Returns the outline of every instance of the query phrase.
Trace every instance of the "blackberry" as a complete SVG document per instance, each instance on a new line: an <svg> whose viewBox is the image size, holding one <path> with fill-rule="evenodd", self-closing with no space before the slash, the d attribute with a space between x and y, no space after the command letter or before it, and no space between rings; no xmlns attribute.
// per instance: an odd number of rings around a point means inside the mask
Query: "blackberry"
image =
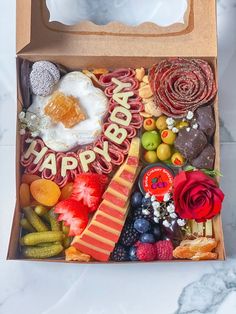
<svg viewBox="0 0 236 314"><path fill-rule="evenodd" d="M132 216L133 220L139 219L143 218L149 221L149 222L153 222L154 215L153 213L153 209L151 208L145 208L141 207L133 210L133 214ZM147 210L149 213L147 215L143 213L143 210Z"/></svg>
<svg viewBox="0 0 236 314"><path fill-rule="evenodd" d="M119 241L122 245L129 246L131 246L137 242L139 238L139 232L134 228L133 223L134 222L129 222L127 223L126 223L122 231Z"/></svg>
<svg viewBox="0 0 236 314"><path fill-rule="evenodd" d="M110 256L110 260L118 262L124 261L128 261L129 260L129 256L127 248L119 244L117 244L114 249Z"/></svg>

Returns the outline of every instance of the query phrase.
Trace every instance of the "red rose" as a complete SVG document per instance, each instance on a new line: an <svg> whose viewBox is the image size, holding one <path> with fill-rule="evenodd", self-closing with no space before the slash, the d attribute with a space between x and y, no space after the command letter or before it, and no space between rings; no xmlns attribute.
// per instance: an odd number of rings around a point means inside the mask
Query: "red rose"
<svg viewBox="0 0 236 314"><path fill-rule="evenodd" d="M177 214L183 219L194 219L198 222L203 222L214 217L220 212L224 198L224 194L223 193L214 180L202 172L198 170L198 171L187 172L183 171L176 176L174 180L174 201Z"/></svg>

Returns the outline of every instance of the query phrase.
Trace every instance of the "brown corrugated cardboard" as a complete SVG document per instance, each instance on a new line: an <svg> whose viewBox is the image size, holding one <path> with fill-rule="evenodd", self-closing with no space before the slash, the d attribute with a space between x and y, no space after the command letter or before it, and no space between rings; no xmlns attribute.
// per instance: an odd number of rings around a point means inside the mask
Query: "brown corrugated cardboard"
<svg viewBox="0 0 236 314"><path fill-rule="evenodd" d="M19 74L19 65L24 58L32 61L41 60L48 60L60 63L71 69L106 67L115 69L121 67L148 67L164 58L180 56L189 57L200 57L211 63L217 78L217 46L215 0L190 0L185 16L184 24L175 24L169 27L160 27L152 23L145 23L136 27L127 26L116 22L103 26L99 26L87 21L75 26L66 26L56 22L49 23L49 14L44 0L17 0L17 69ZM18 259L18 241L20 232L19 221L21 217L17 193L17 199L9 248L8 259ZM217 250L219 254L219 260L223 260L225 256L221 219L218 215L213 221L215 236L219 242ZM215 112L217 125L215 137L215 145L217 152L215 168L220 169L219 122L218 103L216 98L215 105ZM17 148L16 169L17 177L16 184L18 192L20 181L20 137L17 131ZM18 113L21 109L22 100L19 88L18 89Z"/></svg>
<svg viewBox="0 0 236 314"><path fill-rule="evenodd" d="M146 23L136 27L127 26L117 23L113 23L103 26L99 26L89 22L84 22L77 26L66 26L56 22L48 23L49 15L44 0L37 1L23 0L17 2L21 7L18 15L18 21L17 28L20 33L17 39L17 53L22 56L27 55L38 55L43 54L47 55L74 56L96 56L126 57L130 56L135 57L165 57L170 56L209 57L216 57L217 53L216 28L215 7L215 1L193 0L189 1L189 7L186 13L185 20L185 24L175 24L169 27L159 27L152 23ZM28 25L29 16L31 16L32 23ZM28 46L29 36L30 34L30 43ZM27 25L30 26L27 31ZM22 43L26 43L24 47Z"/></svg>

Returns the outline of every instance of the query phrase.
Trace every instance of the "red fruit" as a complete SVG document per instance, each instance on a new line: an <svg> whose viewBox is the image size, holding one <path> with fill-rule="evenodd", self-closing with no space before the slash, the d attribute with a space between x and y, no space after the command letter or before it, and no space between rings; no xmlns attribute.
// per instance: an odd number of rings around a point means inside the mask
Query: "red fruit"
<svg viewBox="0 0 236 314"><path fill-rule="evenodd" d="M152 261L156 259L156 248L154 244L146 243L140 243L137 247L136 255L139 260L142 261Z"/></svg>
<svg viewBox="0 0 236 314"><path fill-rule="evenodd" d="M171 242L172 241L166 240L162 240L164 241L159 241L155 243L157 255L156 256L157 260L172 260L173 258L173 246Z"/></svg>
<svg viewBox="0 0 236 314"><path fill-rule="evenodd" d="M108 177L107 176L95 173L82 173L77 176L74 182L74 184L71 198L72 198L78 201L83 201L84 205L89 207L89 211L92 212L96 210L97 210L99 203L100 203L108 181Z"/></svg>
<svg viewBox="0 0 236 314"><path fill-rule="evenodd" d="M84 202L80 202L73 199L68 199L58 203L55 208L54 213L59 214L58 219L58 221L64 221L65 225L70 227L69 236L75 236L81 234L86 227L88 223L89 219L89 208L82 203Z"/></svg>

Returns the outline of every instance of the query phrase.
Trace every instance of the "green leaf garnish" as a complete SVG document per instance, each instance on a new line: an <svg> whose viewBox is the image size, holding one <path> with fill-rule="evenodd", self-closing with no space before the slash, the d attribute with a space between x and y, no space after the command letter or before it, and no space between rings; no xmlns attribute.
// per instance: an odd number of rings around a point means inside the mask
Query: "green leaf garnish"
<svg viewBox="0 0 236 314"><path fill-rule="evenodd" d="M213 177L215 177L220 176L218 177L223 177L222 173L218 170L216 169L212 170L204 169L198 169L207 175ZM185 167L184 170L184 171L188 172L198 170L196 167L189 165Z"/></svg>

